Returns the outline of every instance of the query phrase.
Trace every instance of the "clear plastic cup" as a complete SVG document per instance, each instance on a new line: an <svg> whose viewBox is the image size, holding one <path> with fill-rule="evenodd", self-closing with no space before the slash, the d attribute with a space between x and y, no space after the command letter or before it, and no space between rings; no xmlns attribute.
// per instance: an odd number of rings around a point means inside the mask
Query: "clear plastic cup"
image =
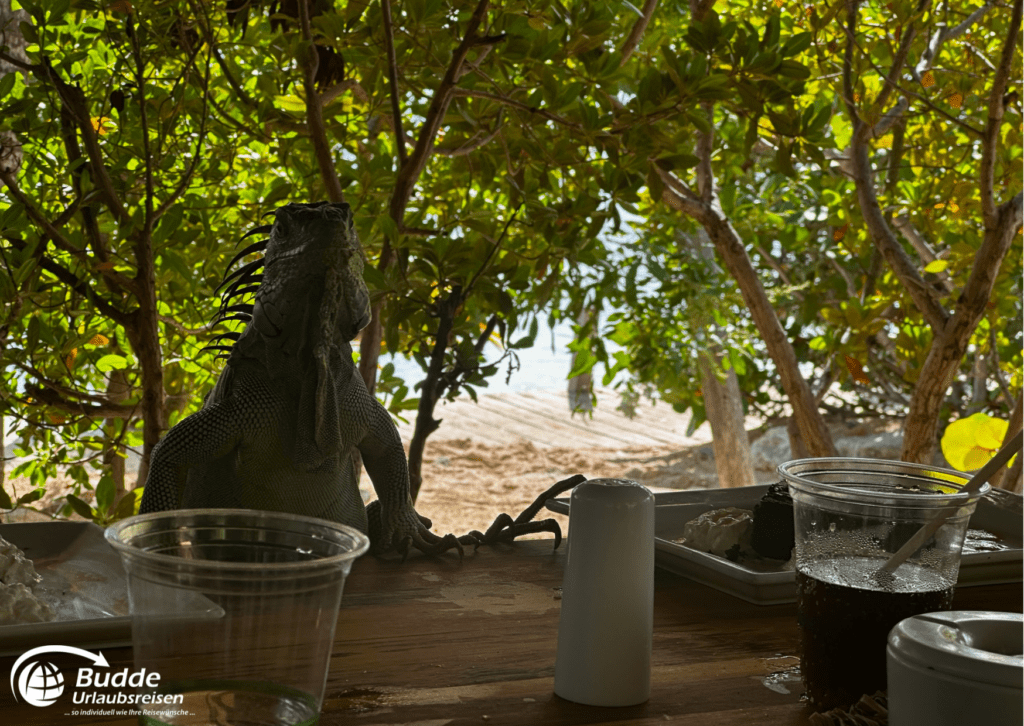
<svg viewBox="0 0 1024 726"><path fill-rule="evenodd" d="M960 492L969 479L962 473L905 462L846 458L821 458L790 461L777 468L787 481L794 501L795 547L798 617L801 640L801 673L812 706L818 710L849 706L863 695L886 689L886 644L889 631L906 617L950 609L968 522L979 498L990 490L987 484L977 493ZM888 559L940 510L950 506L959 507L930 540L891 574L878 572Z"/></svg>
<svg viewBox="0 0 1024 726"><path fill-rule="evenodd" d="M144 670L136 703L142 724L280 726L316 723L321 708L343 586L353 561L368 549L369 538L350 527L304 516L239 509L206 509L162 512L130 517L107 528L106 538L121 556L127 574L136 674Z"/></svg>

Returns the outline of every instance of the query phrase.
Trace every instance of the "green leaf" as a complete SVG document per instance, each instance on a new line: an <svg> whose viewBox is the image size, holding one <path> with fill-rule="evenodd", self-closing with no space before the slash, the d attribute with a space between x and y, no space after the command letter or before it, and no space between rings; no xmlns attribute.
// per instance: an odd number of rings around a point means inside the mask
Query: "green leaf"
<svg viewBox="0 0 1024 726"><path fill-rule="evenodd" d="M68 494L66 498L69 505L70 505L74 512L89 520L94 520L96 517L96 513L91 506L73 494Z"/></svg>
<svg viewBox="0 0 1024 726"><path fill-rule="evenodd" d="M797 61L787 60L783 60L776 70L777 74L787 77L802 80L809 78L811 74L810 69Z"/></svg>
<svg viewBox="0 0 1024 726"><path fill-rule="evenodd" d="M598 360L592 354L589 349L577 351L572 369L567 376L567 380L590 371Z"/></svg>
<svg viewBox="0 0 1024 726"><path fill-rule="evenodd" d="M95 491L97 510L102 513L108 512L113 502L115 490L112 476L108 473L102 475L96 486Z"/></svg>
<svg viewBox="0 0 1024 726"><path fill-rule="evenodd" d="M660 157L657 162L660 167L667 170L683 170L696 167L699 163L699 158L691 154L683 153Z"/></svg>
<svg viewBox="0 0 1024 726"><path fill-rule="evenodd" d="M780 15L774 12L769 18L765 26L761 43L761 50L767 50L778 45L780 33Z"/></svg>
<svg viewBox="0 0 1024 726"><path fill-rule="evenodd" d="M133 516L137 513L138 505L141 501L142 488L138 488L127 492L125 494L118 503L112 516L110 521L117 521L128 517Z"/></svg>
<svg viewBox="0 0 1024 726"><path fill-rule="evenodd" d="M102 372L108 372L117 369L124 369L128 367L128 362L126 358L122 356L114 354L108 354L101 357L96 363L96 368Z"/></svg>
<svg viewBox="0 0 1024 726"><path fill-rule="evenodd" d="M13 72L9 72L1 77L0 78L0 99L7 95L14 87L17 75Z"/></svg>
<svg viewBox="0 0 1024 726"><path fill-rule="evenodd" d="M262 204L265 206L271 206L291 196L293 192L293 185L285 179L278 179L267 196L263 199Z"/></svg>
<svg viewBox="0 0 1024 726"><path fill-rule="evenodd" d="M653 166L649 168L647 176L647 184L649 192L653 201L657 202L661 200L664 192L664 183L655 168Z"/></svg>
<svg viewBox="0 0 1024 726"><path fill-rule="evenodd" d="M685 112L687 118L701 131L705 133L710 133L711 129L707 116L701 108L687 108Z"/></svg>
<svg viewBox="0 0 1024 726"><path fill-rule="evenodd" d="M813 35L811 32L803 32L790 37L783 46L781 54L785 59L798 54L809 48L812 41Z"/></svg>
<svg viewBox="0 0 1024 726"><path fill-rule="evenodd" d="M33 489L20 497L17 501L17 506L20 506L32 503L42 498L43 491L39 489Z"/></svg>

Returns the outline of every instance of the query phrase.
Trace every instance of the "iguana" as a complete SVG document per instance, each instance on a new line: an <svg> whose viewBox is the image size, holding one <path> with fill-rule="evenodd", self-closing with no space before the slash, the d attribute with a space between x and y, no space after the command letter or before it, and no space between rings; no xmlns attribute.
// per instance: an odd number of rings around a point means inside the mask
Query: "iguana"
<svg viewBox="0 0 1024 726"><path fill-rule="evenodd" d="M368 391L353 362L350 342L370 320L369 294L362 277L363 257L348 204L292 204L277 209L273 225L259 226L244 236L270 234L237 254L228 267L248 255L263 251L263 257L224 277L221 318L246 320L245 331L217 336L235 341L231 346L211 345L227 352L225 368L199 411L176 424L154 448L139 513L185 508L251 508L313 516L353 526L371 537L371 552L378 554L397 548L405 557L410 545L430 554L470 544L507 540L526 532L553 531L561 539L555 521L530 522L545 499L584 479L580 476L557 484L515 520L502 514L485 534L475 531L461 537L431 533L429 520L416 514L410 495L408 464L398 431L388 412ZM364 508L358 487L359 456L379 497ZM252 304L229 304L237 297L255 293Z"/></svg>

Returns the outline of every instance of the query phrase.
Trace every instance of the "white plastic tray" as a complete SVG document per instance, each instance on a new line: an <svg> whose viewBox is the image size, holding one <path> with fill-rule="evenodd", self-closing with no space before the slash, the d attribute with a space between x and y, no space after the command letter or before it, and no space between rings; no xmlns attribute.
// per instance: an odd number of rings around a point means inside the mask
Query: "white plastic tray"
<svg viewBox="0 0 1024 726"><path fill-rule="evenodd" d="M768 489L767 484L748 487L675 491L655 494L655 562L658 566L733 595L752 603L766 605L796 602L795 573L791 571L761 572L712 554L699 551L670 540L682 537L684 524L708 510L726 507L735 507L752 510ZM958 587L1022 581L1024 554L1021 545L1024 540L1021 496L1001 491L980 500L969 527L990 531L1012 545L1010 550L968 553L962 556ZM548 502L547 509L564 514L569 512L569 497L562 497Z"/></svg>

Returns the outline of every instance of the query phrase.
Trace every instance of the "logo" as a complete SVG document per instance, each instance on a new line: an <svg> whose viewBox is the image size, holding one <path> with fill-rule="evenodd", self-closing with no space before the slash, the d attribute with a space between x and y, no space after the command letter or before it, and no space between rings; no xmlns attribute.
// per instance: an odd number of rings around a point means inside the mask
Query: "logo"
<svg viewBox="0 0 1024 726"><path fill-rule="evenodd" d="M98 667L110 667L102 653L96 654L73 646L51 645L37 647L26 652L19 657L11 671L11 688L16 700L20 696L25 702L37 707L45 707L54 703L64 692L65 686L63 675L51 662L37 658L49 653L69 653L89 659Z"/></svg>

